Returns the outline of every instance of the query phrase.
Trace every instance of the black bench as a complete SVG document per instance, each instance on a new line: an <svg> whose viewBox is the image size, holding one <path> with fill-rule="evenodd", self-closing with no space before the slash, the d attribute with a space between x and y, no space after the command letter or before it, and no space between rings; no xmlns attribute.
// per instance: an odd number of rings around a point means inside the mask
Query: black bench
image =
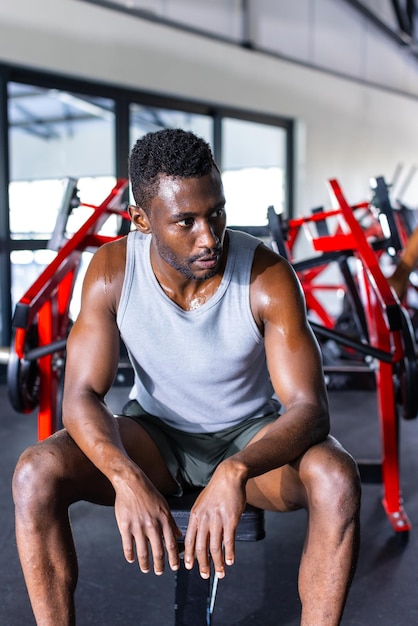
<svg viewBox="0 0 418 626"><path fill-rule="evenodd" d="M174 612L175 626L210 626L215 601L217 586L217 576L213 571L209 579L201 579L196 563L192 570L188 570L182 565L176 574L175 601ZM265 537L264 516L264 511L248 504L242 515L236 534L236 541L259 541ZM191 508L199 492L197 489L180 497L169 497L168 501L174 518L184 537L186 532ZM183 546L181 539L178 546L182 553Z"/></svg>

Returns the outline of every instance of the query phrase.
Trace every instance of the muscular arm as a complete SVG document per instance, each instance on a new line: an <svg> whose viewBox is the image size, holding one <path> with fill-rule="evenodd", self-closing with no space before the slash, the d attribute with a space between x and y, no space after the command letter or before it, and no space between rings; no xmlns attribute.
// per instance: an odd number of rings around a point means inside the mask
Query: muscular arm
<svg viewBox="0 0 418 626"><path fill-rule="evenodd" d="M111 386L117 370L119 355L119 337L115 319L118 296L120 289L120 270L117 270L117 259L123 263L123 249L119 241L113 249L116 260L112 260L112 248L101 248L94 256L87 271L83 286L81 309L68 340L65 383L63 405L63 422L70 435L95 465L111 480L126 462L127 457L120 439L116 421L104 402L104 398Z"/></svg>
<svg viewBox="0 0 418 626"><path fill-rule="evenodd" d="M164 539L171 568L178 569L179 559L175 535L179 532L173 520L166 502L137 464L130 458L122 442L117 421L108 408L104 399L114 380L119 360L119 334L116 322L116 313L122 285L125 265L125 240L120 240L100 249L92 259L83 286L81 311L68 340L63 410L63 420L65 428L80 448L91 461L109 480L115 491L115 511L126 559L133 563L136 550L141 571L147 572L150 568L148 550L150 544L153 556L155 573L162 573L164 566Z"/></svg>
<svg viewBox="0 0 418 626"><path fill-rule="evenodd" d="M208 548L212 556L217 574L224 577L224 559L230 565L234 559L234 544L235 530L246 502L246 483L250 479L294 461L311 446L325 439L329 431L329 420L327 398L323 377L321 357L317 343L307 322L304 299L299 283L291 266L263 245L257 249L252 272L251 303L254 318L264 336L268 367L273 387L285 409L283 413L260 438L219 465L210 482L198 499L193 509L186 539L185 564L191 568L196 553L202 576L209 576Z"/></svg>
<svg viewBox="0 0 418 626"><path fill-rule="evenodd" d="M234 456L234 461L239 462L246 479L259 475L293 461L313 445L325 439L329 431L328 403L323 374L321 357L318 345L307 320L303 293L293 270L283 258L277 262L271 251L261 248L254 264L251 302L254 316L260 328L264 329L265 346L269 372L274 389L286 410L262 438Z"/></svg>

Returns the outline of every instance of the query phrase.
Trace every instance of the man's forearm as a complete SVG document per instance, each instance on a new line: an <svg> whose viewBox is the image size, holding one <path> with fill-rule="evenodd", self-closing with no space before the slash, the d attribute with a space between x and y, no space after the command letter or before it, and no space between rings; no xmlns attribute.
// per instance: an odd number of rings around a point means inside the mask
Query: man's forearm
<svg viewBox="0 0 418 626"><path fill-rule="evenodd" d="M231 461L230 470L233 475L234 471L245 482L249 479L260 475L294 461L313 445L324 440L329 432L329 421L327 412L320 411L316 408L314 419L308 406L301 411L300 407L296 407L282 414L270 427L264 436L232 456L226 461Z"/></svg>
<svg viewBox="0 0 418 626"><path fill-rule="evenodd" d="M117 421L108 408L103 400L91 393L87 393L76 398L70 398L64 403L63 418L63 423L69 434L88 458L112 483L119 477L124 477L132 472L133 464L124 447L121 439Z"/></svg>

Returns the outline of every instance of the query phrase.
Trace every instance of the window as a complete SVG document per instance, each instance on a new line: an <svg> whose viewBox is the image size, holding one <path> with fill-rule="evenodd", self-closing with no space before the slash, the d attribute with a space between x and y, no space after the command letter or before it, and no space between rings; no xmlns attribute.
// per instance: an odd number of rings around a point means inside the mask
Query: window
<svg viewBox="0 0 418 626"><path fill-rule="evenodd" d="M209 144L213 144L213 119L206 115L199 114L170 109L159 108L151 106L146 106L133 103L130 107L130 143L132 147L136 141L146 133L160 130L166 128L179 128L192 131L199 136L205 139Z"/></svg>
<svg viewBox="0 0 418 626"><path fill-rule="evenodd" d="M54 251L30 249L29 241L47 241L51 238L62 203L68 178L76 179L79 199L94 205L102 201L114 185L114 155L115 151L114 128L114 102L109 99L83 95L57 89L48 89L31 85L11 82L8 86L10 166L9 202L11 239L18 241L28 240L28 249L11 251L12 280L12 302L13 306L51 260ZM73 233L85 220L90 211L80 207L73 210L68 220L68 230ZM116 217L113 231L117 230Z"/></svg>
<svg viewBox="0 0 418 626"><path fill-rule="evenodd" d="M68 189L75 180L77 195L81 202L97 205L108 195L117 177L127 177L129 152L136 140L147 132L170 127L191 130L208 142L221 169L227 200L228 224L232 226L265 227L267 207L272 203L278 212L285 210L291 216L291 163L289 147L291 143L291 120L216 107L212 104L194 102L69 79L1 65L0 74L8 88L0 102L4 119L7 107L9 125L8 140L1 142L0 179L5 181L4 206L8 207L9 217L4 219L6 244L0 257L1 268L7 278L0 288L0 330L2 346L10 341L12 315L16 303L54 256L57 247L54 232L68 200ZM91 209L77 206L66 217L65 234L70 237L85 220ZM107 221L102 232L114 236L119 230L121 220L115 216ZM91 254L86 252L76 285L74 300L79 300L81 276Z"/></svg>
<svg viewBox="0 0 418 626"><path fill-rule="evenodd" d="M225 190L228 224L234 226L264 226L267 222L267 207L273 205L277 214L284 211L286 199L285 194L286 168L286 144L287 134L285 129L276 126L229 118L224 118L222 122L222 176Z"/></svg>

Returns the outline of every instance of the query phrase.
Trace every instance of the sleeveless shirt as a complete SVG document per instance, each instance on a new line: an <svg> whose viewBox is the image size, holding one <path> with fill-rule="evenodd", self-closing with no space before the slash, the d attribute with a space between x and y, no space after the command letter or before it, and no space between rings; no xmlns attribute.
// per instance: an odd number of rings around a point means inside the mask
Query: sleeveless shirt
<svg viewBox="0 0 418 626"><path fill-rule="evenodd" d="M117 323L134 370L134 386L130 395L149 413L158 417L171 426L187 432L214 432L237 425L246 419L264 416L274 410L272 400L273 390L268 374L263 338L257 327L250 308L250 276L255 250L261 241L242 232L228 230L229 244L227 260L222 280L216 292L201 306L194 310L183 310L164 293L154 274L150 259L151 236L135 231L128 234L125 274L117 316Z"/></svg>

